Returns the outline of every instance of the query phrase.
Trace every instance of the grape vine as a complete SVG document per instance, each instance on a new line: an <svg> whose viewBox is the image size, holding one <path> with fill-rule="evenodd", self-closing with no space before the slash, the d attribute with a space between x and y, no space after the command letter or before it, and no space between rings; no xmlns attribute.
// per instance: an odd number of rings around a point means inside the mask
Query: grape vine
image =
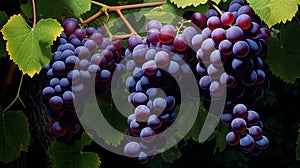
<svg viewBox="0 0 300 168"><path fill-rule="evenodd" d="M211 140L216 140L214 156L218 147L220 154L227 149L233 151L238 147L242 152L238 156L251 159L264 157L275 150L268 145L276 143L271 132L270 121L264 117L270 115L267 109L261 109L261 103L265 98L276 97L271 88L278 77L287 83L297 83L300 74L299 63L300 41L298 1L292 1L280 9L275 8L282 2L278 0L264 2L256 0L208 0L183 2L179 0L158 1L154 0L117 1L107 2L100 0L76 0L72 2L65 0L58 2L51 0L44 2L32 0L18 6L21 13L7 15L8 9L0 9L0 26L1 30L0 53L8 55L0 60L12 59L13 63L8 67L7 74L0 77L5 84L1 89L1 95L11 94L6 90L10 87L18 69L21 73L16 93L10 103L0 103L0 148L10 152L0 152L0 161L6 164L21 156L21 151L28 151L30 137L29 126L31 121L20 111L14 111L15 107L27 109L28 105L21 93L25 91L24 81L35 76L41 77L42 106L48 110L48 132L54 144L47 150L55 168L65 164L75 167L75 160L81 159L81 166L101 167L99 155L105 147L97 144L99 140L121 152L116 154L127 156L125 160L139 166L146 165L150 167L163 166L164 162L172 163L181 157L189 144L190 138L204 146ZM95 99L106 120L122 134L103 134L96 129L107 129L96 123L98 119L94 109L88 106ZM186 118L180 115L182 111L186 112L198 111L188 124ZM190 132L186 131L186 137L181 136L183 130L173 130L176 123L180 129L194 125ZM295 158L299 160L300 140L298 136ZM144 11L143 17L136 17L129 12ZM200 104L200 108L190 108L195 100ZM122 95L115 100L114 93L122 90ZM217 118L214 123L209 123L207 118L212 117ZM168 147L170 141L178 143L172 148ZM20 135L15 134L18 126L22 127ZM183 83L193 83L195 79L197 88ZM133 21L142 25L137 29ZM218 112L216 105L222 106L222 110ZM19 124L11 124L14 117ZM51 10L56 6L61 6L59 10ZM91 128L91 123L100 128ZM90 90L90 82L94 87ZM84 152L89 149L94 152ZM73 156L69 151L75 152Z"/></svg>

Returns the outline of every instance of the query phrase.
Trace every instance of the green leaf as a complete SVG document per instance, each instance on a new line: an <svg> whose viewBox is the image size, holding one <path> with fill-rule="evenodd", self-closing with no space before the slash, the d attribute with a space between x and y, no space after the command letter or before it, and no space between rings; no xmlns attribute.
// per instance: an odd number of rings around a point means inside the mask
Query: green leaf
<svg viewBox="0 0 300 168"><path fill-rule="evenodd" d="M5 47L5 41L4 41L2 33L0 33L0 57L5 57L7 54ZM3 27L8 20L8 17L6 13L2 11L0 11L0 29Z"/></svg>
<svg viewBox="0 0 300 168"><path fill-rule="evenodd" d="M85 146L89 145L92 141L92 139L85 133L83 134L82 135L81 140L76 140L72 145L68 145L63 143L61 143L56 140L53 144L48 150L48 153L53 160L53 164L54 168L64 168L68 167L77 168L98 168L99 165L100 167L100 160L97 154L98 153L90 152L84 152L82 151Z"/></svg>
<svg viewBox="0 0 300 168"><path fill-rule="evenodd" d="M100 138L104 140L106 144L114 146L118 146L123 138L126 130L128 128L127 119L121 114L119 112L110 102L98 101L99 102L90 103L85 105L84 111L85 111L83 115L79 118L83 126L92 130L93 130L92 133L95 132L95 136L93 133L93 138ZM109 128L114 129L113 131L109 131ZM100 111L94 109L99 108L100 108Z"/></svg>
<svg viewBox="0 0 300 168"><path fill-rule="evenodd" d="M55 18L59 19L63 16L69 16L80 17L80 15L90 10L91 6L91 0L48 0L44 1L40 0L35 2L36 8L37 18ZM22 10L28 18L33 18L32 5L31 1L29 1L25 4L22 4L21 7Z"/></svg>
<svg viewBox="0 0 300 168"><path fill-rule="evenodd" d="M291 20L295 15L298 9L298 4L300 4L300 0L291 0L287 1L283 0L247 0L250 5L254 10L257 15L260 16L263 21L270 27L271 27L276 24L281 22L286 23L286 21Z"/></svg>
<svg viewBox="0 0 300 168"><path fill-rule="evenodd" d="M0 161L6 163L10 162L19 157L21 151L28 151L28 147L30 138L29 125L27 117L26 117L22 111L6 111L4 114L1 107L0 108L0 157Z"/></svg>
<svg viewBox="0 0 300 168"><path fill-rule="evenodd" d="M207 4L208 2L208 0L187 0L189 1L185 0L170 0L170 2L176 5L177 5L178 8L185 8L189 6L193 6L196 7L202 4ZM222 0L211 0L213 1L217 4L219 4ZM228 0L223 0L225 2Z"/></svg>
<svg viewBox="0 0 300 168"><path fill-rule="evenodd" d="M27 74L32 77L36 73L37 73L41 70L42 66L48 64L50 60L52 55L50 46L51 46L56 38L61 32L63 30L59 23L54 19L42 19L38 22L34 28L31 28L22 17L21 15L13 15L9 20L4 26L1 31L4 36L4 40L7 40L6 47L9 54L13 60L25 74Z"/></svg>
<svg viewBox="0 0 300 168"><path fill-rule="evenodd" d="M298 136L296 144L297 144L296 151L296 160L300 161L300 128L298 130ZM300 124L298 125L300 126Z"/></svg>
<svg viewBox="0 0 300 168"><path fill-rule="evenodd" d="M214 140L216 140L216 145L214 149L214 153L212 154L215 154L219 148L219 152L221 152L226 148L227 144L225 140L226 135L229 131L228 126L222 123L219 123L219 129L214 131L212 135L206 140L209 141L216 139Z"/></svg>
<svg viewBox="0 0 300 168"><path fill-rule="evenodd" d="M268 54L267 63L269 64L271 71L274 75L278 76L283 80L289 83L293 83L296 79L300 77L300 54L299 56L300 50L300 23L291 22L291 23L282 26L280 31L280 35L279 39L274 38L272 37L267 43L269 50L268 49Z"/></svg>
<svg viewBox="0 0 300 168"><path fill-rule="evenodd" d="M191 6L187 7L184 9L179 8L175 5L171 3L169 3L153 8L152 10L145 14L145 17L150 20L159 20L161 23L166 24L171 24L175 22L175 23L182 19L184 12L188 10L196 11L204 13L209 9L209 5L208 4L202 5L195 7Z"/></svg>
<svg viewBox="0 0 300 168"><path fill-rule="evenodd" d="M182 154L177 145L174 146L166 151L162 152L161 155L162 158L165 162L172 163L176 160L180 158L182 155Z"/></svg>

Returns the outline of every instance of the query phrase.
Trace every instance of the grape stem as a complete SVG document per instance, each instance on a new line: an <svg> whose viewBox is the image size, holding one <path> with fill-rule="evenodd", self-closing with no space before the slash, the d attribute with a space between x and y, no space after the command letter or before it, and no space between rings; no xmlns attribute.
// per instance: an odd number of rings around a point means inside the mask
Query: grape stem
<svg viewBox="0 0 300 168"><path fill-rule="evenodd" d="M36 24L36 11L35 4L35 0L32 0L33 16L33 20L34 19L33 23L32 28L34 28Z"/></svg>
<svg viewBox="0 0 300 168"><path fill-rule="evenodd" d="M211 1L213 0L208 0L209 3L221 16L223 13L220 9L215 3L216 2Z"/></svg>
<svg viewBox="0 0 300 168"><path fill-rule="evenodd" d="M107 15L107 19L105 23L104 21L104 25L109 21L109 17L108 13L111 12L113 12L120 16L120 17L130 32L130 34L124 35L113 35L108 31L110 35L111 39L111 40L115 40L119 39L126 38L130 37L131 35L138 34L124 16L121 10L125 10L132 9L149 7L153 7L162 5L166 3L165 1L163 2L146 3L142 4L137 4L118 6L109 6L99 2L93 1L90 2L93 4L101 7L100 11L95 14L87 19L85 20L81 20L82 24L86 25L99 17L103 14Z"/></svg>
<svg viewBox="0 0 300 168"><path fill-rule="evenodd" d="M18 99L24 108L26 107L21 98L20 97L20 92L23 80L23 75L22 73L21 77L18 89L17 94L15 98L13 100L3 111L4 114L10 107L11 109L12 104L13 105Z"/></svg>

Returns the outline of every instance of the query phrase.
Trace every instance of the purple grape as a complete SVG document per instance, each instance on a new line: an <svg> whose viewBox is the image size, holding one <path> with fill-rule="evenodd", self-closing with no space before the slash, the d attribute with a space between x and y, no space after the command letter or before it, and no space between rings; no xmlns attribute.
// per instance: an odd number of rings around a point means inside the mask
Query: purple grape
<svg viewBox="0 0 300 168"><path fill-rule="evenodd" d="M245 120L241 118L236 118L232 120L231 125L232 130L236 133L241 133L245 131L247 127L247 124Z"/></svg>

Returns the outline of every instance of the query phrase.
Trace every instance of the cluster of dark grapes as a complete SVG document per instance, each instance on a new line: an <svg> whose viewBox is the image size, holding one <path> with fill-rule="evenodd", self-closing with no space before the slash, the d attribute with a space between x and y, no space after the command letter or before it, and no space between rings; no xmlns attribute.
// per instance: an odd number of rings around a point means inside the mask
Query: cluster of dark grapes
<svg viewBox="0 0 300 168"><path fill-rule="evenodd" d="M242 5L242 0L233 0L230 4L228 11L224 12L220 15L216 10L210 9L204 14L197 12L193 13L190 18L193 24L201 29L202 32L194 36L191 41L192 46L197 52L198 63L196 67L196 71L200 76L199 85L201 89L204 105L208 109L210 105L211 101L221 99L224 94L226 99L223 113L220 119L226 124L228 124L231 131L227 134L226 139L228 144L234 146L239 144L243 152L256 155L268 146L268 139L262 135L262 124L259 120L259 115L253 110L257 99L261 98L269 86L269 82L266 78L266 74L268 67L265 62L266 58L267 47L265 43L270 37L270 31L260 25L260 19L256 23L257 17L251 7L247 5Z"/></svg>
<svg viewBox="0 0 300 168"><path fill-rule="evenodd" d="M126 134L138 138L132 139L128 138L128 142L124 147L125 154L130 157L136 157L139 163L147 163L151 157L155 155L156 150L162 149L166 143L167 138L165 135L166 128L172 124L176 118L176 105L180 105L182 96L179 89L179 85L193 73L191 66L196 61L195 53L188 45L187 41L190 41L185 37L191 37L198 32L192 27L185 28L182 34L176 34L176 30L174 26L170 25L162 25L158 20L151 20L146 25L147 37L144 39L137 35L131 36L128 40L128 48L125 52L126 57L126 69L130 74L126 81L126 87L130 93L128 97L128 103L132 105L134 113L128 116L128 120L129 128Z"/></svg>
<svg viewBox="0 0 300 168"><path fill-rule="evenodd" d="M89 82L95 82L96 96L101 97L109 90L113 72L121 58L125 50L121 48L121 41L116 41L112 42L107 38L105 36L105 31L101 28L97 28L90 27L84 28L80 28L77 19L73 18L68 18L63 21L62 26L64 29L57 41L56 47L49 65L45 66L44 69L46 72L47 83L42 92L45 101L49 108L49 116L51 117L50 130L51 135L55 137L60 141L68 143L73 141L74 139L79 138L83 130L82 129L77 116L83 113L83 107L77 107L75 112L74 101L80 99L87 100L88 93L85 84Z"/></svg>

